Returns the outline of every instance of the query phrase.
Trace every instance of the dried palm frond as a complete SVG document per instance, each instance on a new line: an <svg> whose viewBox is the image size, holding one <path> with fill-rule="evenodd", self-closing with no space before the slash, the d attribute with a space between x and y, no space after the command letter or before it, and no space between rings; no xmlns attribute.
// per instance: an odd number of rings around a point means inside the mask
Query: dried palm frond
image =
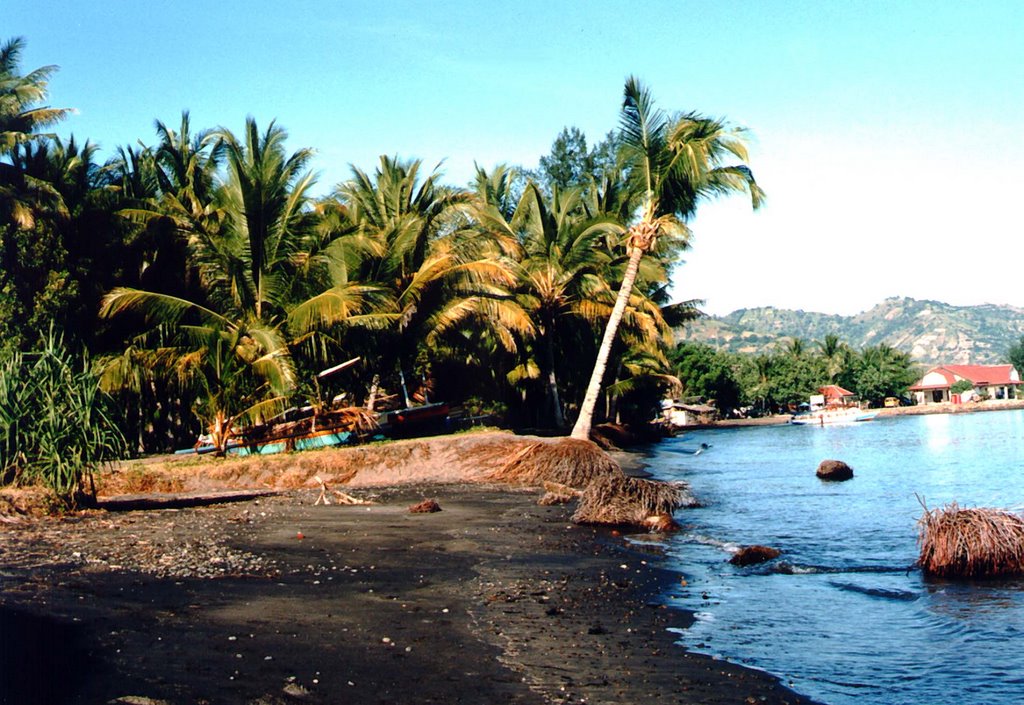
<svg viewBox="0 0 1024 705"><path fill-rule="evenodd" d="M542 484L546 492L538 501L538 505L543 506L547 506L567 504L583 495L583 491L558 483L546 481Z"/></svg>
<svg viewBox="0 0 1024 705"><path fill-rule="evenodd" d="M672 511L689 503L689 494L685 485L665 483L658 481L624 476L620 477L607 476L595 480L585 489L577 509L572 518L574 522L583 523L664 527L670 527Z"/></svg>
<svg viewBox="0 0 1024 705"><path fill-rule="evenodd" d="M515 484L539 486L546 481L562 484L575 489L583 489L596 479L606 477L625 478L620 466L595 444L589 441L569 438L548 439L540 440L525 446L515 453L498 469L487 476L488 480Z"/></svg>
<svg viewBox="0 0 1024 705"><path fill-rule="evenodd" d="M944 578L976 578L1001 577L1024 574L1024 517L1007 511L988 508L960 508L955 502L930 511L925 506L925 513L918 522L920 553L918 563L925 573Z"/></svg>

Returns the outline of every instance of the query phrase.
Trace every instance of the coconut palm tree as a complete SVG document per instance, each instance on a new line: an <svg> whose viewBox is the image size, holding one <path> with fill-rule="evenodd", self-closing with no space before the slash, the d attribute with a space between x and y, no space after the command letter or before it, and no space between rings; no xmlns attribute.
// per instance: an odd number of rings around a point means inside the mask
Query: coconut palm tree
<svg viewBox="0 0 1024 705"><path fill-rule="evenodd" d="M626 242L629 258L616 302L608 321L591 377L572 435L576 438L588 438L608 358L622 317L630 298L641 259L660 244L664 255L671 256L688 245L688 231L686 223L703 200L714 196L742 192L750 195L754 208L759 207L763 196L748 167L728 165L726 160L748 161L742 130L730 128L721 122L692 113L671 117L656 109L648 91L635 77L626 81L620 120L620 153L635 193L638 219L628 230Z"/></svg>
<svg viewBox="0 0 1024 705"><path fill-rule="evenodd" d="M39 68L24 75L19 73L19 64L25 41L20 37L11 39L0 45L0 156L7 155L18 145L54 136L39 132L40 129L58 123L70 114L71 110L67 108L55 108L37 105L46 100L49 80L58 67L52 65Z"/></svg>
<svg viewBox="0 0 1024 705"><path fill-rule="evenodd" d="M514 281L497 241L467 227L472 197L468 192L442 186L436 170L421 180L419 160L405 162L384 155L372 176L354 167L352 179L340 185L335 194L363 235L380 243L380 255L368 258L356 274L359 280L385 289L393 300L397 323L375 347L386 356L381 367L404 373L417 365L422 371L429 365L429 355L422 345L470 320L491 321L505 346L513 343L510 332L518 326L511 308L497 295Z"/></svg>
<svg viewBox="0 0 1024 705"><path fill-rule="evenodd" d="M284 145L288 132L272 122L261 135L254 118L247 118L242 141L227 129L214 130L207 138L218 149L223 148L229 176L219 193L227 213L223 232L215 239L206 240L197 251L202 275L212 293L220 297L219 306L252 313L257 319L279 316L284 312L293 259L313 227L316 219L310 207L310 190L315 181L313 173L304 169L312 156L312 150L301 149L287 156Z"/></svg>
<svg viewBox="0 0 1024 705"><path fill-rule="evenodd" d="M224 129L192 138L186 113L179 134L158 123L161 142L153 157L158 169L159 197L133 213L141 218L168 218L187 239L187 269L197 271L200 288L196 301L167 293L126 287L115 288L104 299L101 315L108 318L135 310L174 334L159 351L182 382L188 382L199 395L204 408L201 413L221 451L225 448L236 420L251 419L279 404L295 382L294 364L289 346L288 316L308 252L304 249L315 236L316 214L307 195L314 178L302 169L310 157L309 149L286 155L283 143L287 133L273 124L261 134L254 120L248 119L243 140ZM221 185L214 185L210 175L222 149L227 163L227 176ZM315 317L307 311L304 320Z"/></svg>
<svg viewBox="0 0 1024 705"><path fill-rule="evenodd" d="M45 66L21 75L19 64L24 45L23 38L13 38L0 45L0 227L7 231L31 229L40 210L64 214L66 208L58 192L51 183L28 174L16 164L18 147L53 138L53 135L41 132L43 128L58 123L70 114L71 110L40 105L46 100L49 80L58 67Z"/></svg>
<svg viewBox="0 0 1024 705"><path fill-rule="evenodd" d="M520 242L515 300L529 317L536 334L538 368L545 383L547 407L556 428L564 428L565 422L559 391L556 359L563 348L559 337L567 334L566 325L572 319L586 323L588 328L600 316L602 299L611 299L606 277L610 258L603 243L606 238L621 233L621 228L614 220L606 218L589 218L582 207L582 192L578 189L561 189L553 186L550 198L546 200L537 184L530 182L512 221L504 224L493 218L483 220L498 234L514 235Z"/></svg>
<svg viewBox="0 0 1024 705"><path fill-rule="evenodd" d="M196 412L206 424L219 454L223 455L235 431L235 422L241 420L256 421L282 409L295 380L294 369L285 339L280 329L255 318L241 320L229 317L201 305L169 295L117 287L103 300L100 317L112 317L130 311L143 311L149 319L177 332L176 341L143 356L148 365L162 366L173 371L181 383L199 391L200 407ZM105 388L113 389L137 383L137 376L133 366L119 358L104 371Z"/></svg>

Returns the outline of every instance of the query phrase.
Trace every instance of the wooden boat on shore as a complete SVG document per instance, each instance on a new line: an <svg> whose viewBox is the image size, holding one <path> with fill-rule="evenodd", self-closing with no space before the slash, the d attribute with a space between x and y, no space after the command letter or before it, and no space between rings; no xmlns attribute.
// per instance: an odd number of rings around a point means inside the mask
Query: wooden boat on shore
<svg viewBox="0 0 1024 705"><path fill-rule="evenodd" d="M400 409L387 413L384 431L389 435L396 438L405 438L423 435L429 435L443 432L448 422L450 408L447 403L434 403Z"/></svg>
<svg viewBox="0 0 1024 705"><path fill-rule="evenodd" d="M308 450L345 444L370 437L379 430L375 415L358 407L348 407L314 414L310 407L294 409L267 423L247 428L229 441L226 450L228 454L241 456L279 453L294 450ZM215 453L216 447L210 443L199 443L193 448L178 450L175 455Z"/></svg>

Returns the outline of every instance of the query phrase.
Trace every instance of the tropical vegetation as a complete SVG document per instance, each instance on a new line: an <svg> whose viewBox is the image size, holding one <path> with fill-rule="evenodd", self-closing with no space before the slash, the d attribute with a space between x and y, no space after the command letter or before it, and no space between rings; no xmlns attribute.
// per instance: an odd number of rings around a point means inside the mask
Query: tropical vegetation
<svg viewBox="0 0 1024 705"><path fill-rule="evenodd" d="M867 399L894 393L908 360L890 347L854 352L834 341L818 354L799 345L769 358L745 360L698 348L673 348L673 330L699 315L696 301L669 303L670 274L690 242L689 224L701 204L718 196L745 195L756 209L765 197L749 169L743 130L693 112L669 113L656 108L648 89L634 77L625 82L619 127L590 149L581 130L565 128L535 171L511 165L478 168L471 184L454 186L416 160L384 155L371 171L352 165L350 177L337 185L316 183L312 148L291 149L284 127L248 118L239 133L225 127L196 129L186 111L173 123L154 121L155 142L126 144L102 164L93 144L44 132L70 112L45 106L52 66L23 73L19 64L23 41L15 39L0 47L0 409L4 423L0 483L42 479L65 497L82 491L92 470L120 454L171 450L207 433L222 454L235 435L301 404L319 411L340 404L385 410L440 399L478 415L498 414L507 425L587 436L594 421L648 421L668 393L714 398L723 407L784 405L824 379L852 385ZM346 361L357 361L327 379L316 373Z"/></svg>
<svg viewBox="0 0 1024 705"><path fill-rule="evenodd" d="M882 406L887 397L905 397L909 386L919 378L921 371L910 355L883 344L857 350L833 335L811 345L800 339L794 339L785 349L753 356L718 350L704 343L682 342L669 353L674 372L684 383L684 397L713 402L720 412L727 415L741 409L756 413L772 413L790 410L805 402L824 385L837 384L873 406Z"/></svg>

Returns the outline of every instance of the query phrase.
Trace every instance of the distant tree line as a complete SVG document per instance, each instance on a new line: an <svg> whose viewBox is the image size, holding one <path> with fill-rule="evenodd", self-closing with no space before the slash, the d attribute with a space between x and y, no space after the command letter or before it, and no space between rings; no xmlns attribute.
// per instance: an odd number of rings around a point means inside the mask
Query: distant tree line
<svg viewBox="0 0 1024 705"><path fill-rule="evenodd" d="M674 373L682 383L684 395L712 401L724 415L746 406L765 413L785 410L791 405L803 403L822 386L836 384L850 391L873 406L882 406L886 397L904 397L909 386L919 379L921 371L908 354L884 344L856 350L834 335L827 335L824 340L811 345L800 339L793 339L785 349L770 354L748 355L717 350L707 344L687 342L677 345L669 354Z"/></svg>

